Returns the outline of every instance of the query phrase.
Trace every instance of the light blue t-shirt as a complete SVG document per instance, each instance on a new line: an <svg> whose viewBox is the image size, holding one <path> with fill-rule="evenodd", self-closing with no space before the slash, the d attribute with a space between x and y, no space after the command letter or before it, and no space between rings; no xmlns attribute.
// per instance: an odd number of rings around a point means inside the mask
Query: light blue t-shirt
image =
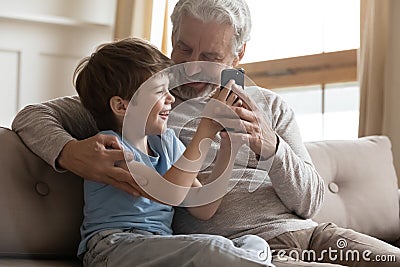
<svg viewBox="0 0 400 267"><path fill-rule="evenodd" d="M109 229L129 229L134 228L151 232L162 235L172 235L172 230L171 225L174 212L173 207L156 202L143 197L135 197L110 185L84 180L84 198L85 202L84 211L84 218L81 228L81 241L78 250L78 256L83 256L87 249L86 244L91 237L98 232ZM118 133L111 131L104 131L101 133L116 136L124 147L124 149L133 153L135 160L155 169L162 176L183 153L186 147L183 144L176 136L172 129L168 129L161 135L148 136L148 144L156 156L153 157L143 153L122 139Z"/></svg>

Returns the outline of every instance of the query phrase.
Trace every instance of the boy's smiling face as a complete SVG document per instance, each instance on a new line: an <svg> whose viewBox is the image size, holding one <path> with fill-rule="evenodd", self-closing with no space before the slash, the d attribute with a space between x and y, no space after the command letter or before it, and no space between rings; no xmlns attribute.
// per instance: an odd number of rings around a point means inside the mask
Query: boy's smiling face
<svg viewBox="0 0 400 267"><path fill-rule="evenodd" d="M146 111L150 105L151 110L147 117L145 129L145 134L150 135L161 134L166 130L168 117L171 110L171 105L175 102L175 98L170 94L169 89L169 80L167 75L155 75L148 80L141 86L139 94L141 96L137 99L141 102L134 103L140 107L138 108L143 107Z"/></svg>

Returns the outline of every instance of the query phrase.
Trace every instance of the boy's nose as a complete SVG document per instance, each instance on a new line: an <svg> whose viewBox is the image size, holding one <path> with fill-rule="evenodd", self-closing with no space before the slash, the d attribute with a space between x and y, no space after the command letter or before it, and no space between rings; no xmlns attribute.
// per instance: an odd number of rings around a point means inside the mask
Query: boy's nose
<svg viewBox="0 0 400 267"><path fill-rule="evenodd" d="M168 90L166 101L167 103L171 104L175 102L175 98Z"/></svg>

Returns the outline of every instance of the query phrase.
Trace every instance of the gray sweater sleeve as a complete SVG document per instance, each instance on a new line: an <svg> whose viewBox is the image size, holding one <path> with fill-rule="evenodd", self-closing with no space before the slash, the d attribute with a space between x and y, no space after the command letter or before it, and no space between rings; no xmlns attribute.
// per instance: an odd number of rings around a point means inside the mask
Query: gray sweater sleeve
<svg viewBox="0 0 400 267"><path fill-rule="evenodd" d="M57 167L56 161L62 149L69 141L77 139L84 139L97 134L97 128L92 116L81 104L77 96L59 98L39 104L29 105L23 108L16 116L12 124L12 129L18 134L29 149L48 163L55 169L61 171Z"/></svg>
<svg viewBox="0 0 400 267"><path fill-rule="evenodd" d="M293 111L282 98L278 96L271 102L273 113L273 127L279 137L279 146L269 173L270 178L274 189L284 205L290 210L299 216L305 218L311 218L319 209L323 201L324 191L324 182L313 166L311 159L303 143L298 126L295 119L295 115Z"/></svg>

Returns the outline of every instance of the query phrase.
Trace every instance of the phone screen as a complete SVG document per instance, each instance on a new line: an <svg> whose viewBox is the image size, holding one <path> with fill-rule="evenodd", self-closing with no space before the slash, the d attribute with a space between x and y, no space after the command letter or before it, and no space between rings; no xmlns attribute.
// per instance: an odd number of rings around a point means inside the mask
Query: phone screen
<svg viewBox="0 0 400 267"><path fill-rule="evenodd" d="M235 80L235 83L238 85L242 86L243 89L244 87L244 69L240 68L241 69L230 68L232 69L226 69L222 70L221 75L221 85L224 86L230 81L228 80Z"/></svg>

